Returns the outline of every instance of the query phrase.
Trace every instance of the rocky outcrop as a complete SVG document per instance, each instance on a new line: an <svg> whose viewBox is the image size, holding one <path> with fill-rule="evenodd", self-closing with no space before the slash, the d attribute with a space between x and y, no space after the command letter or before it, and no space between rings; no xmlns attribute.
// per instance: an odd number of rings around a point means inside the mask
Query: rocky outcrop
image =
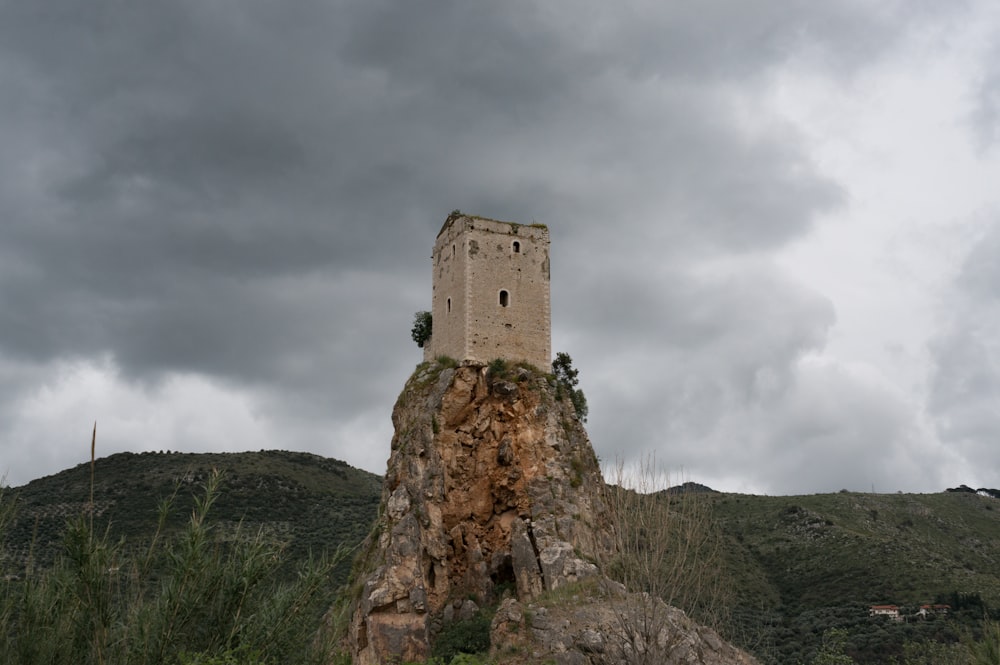
<svg viewBox="0 0 1000 665"><path fill-rule="evenodd" d="M691 620L681 611L645 594L626 593L621 585L598 576L582 584L569 587L565 593L549 594L533 601L504 600L495 613L491 628L491 642L496 645L494 662L498 665L519 665L523 663L550 663L554 665L758 665L755 659L724 641L715 631Z"/></svg>
<svg viewBox="0 0 1000 665"><path fill-rule="evenodd" d="M696 626L683 613L647 596L632 594L600 575L596 562L606 560L614 527L602 499L604 486L596 456L569 400L550 378L529 367L487 366L468 362L458 366L436 362L421 365L407 383L392 412L395 432L383 487L382 512L359 560L347 639L355 665L424 661L437 634L451 622L472 619L481 607L497 608L490 633L495 658L500 662L551 662L585 665L632 662L751 664L753 660L721 641L713 631ZM639 635L628 627L632 619L643 622L648 634ZM650 610L663 620L648 632ZM563 593L573 598L565 607L557 602Z"/></svg>
<svg viewBox="0 0 1000 665"><path fill-rule="evenodd" d="M557 391L547 377L529 368L493 368L473 363L451 368L434 362L420 366L408 382L392 412L395 431L383 489L383 511L369 546L373 552L363 576L364 582L352 614L349 638L355 664L381 663L390 654L404 662L426 659L433 636L448 622L481 606L498 604L505 592L523 600L597 574L595 562L606 545L599 536L608 532L607 517L600 500L601 472L587 436L568 401L557 399Z"/></svg>

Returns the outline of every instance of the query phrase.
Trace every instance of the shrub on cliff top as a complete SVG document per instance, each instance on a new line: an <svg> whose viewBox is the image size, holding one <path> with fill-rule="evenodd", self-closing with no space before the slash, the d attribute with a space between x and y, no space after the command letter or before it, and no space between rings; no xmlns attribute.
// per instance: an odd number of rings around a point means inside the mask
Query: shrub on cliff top
<svg viewBox="0 0 1000 665"><path fill-rule="evenodd" d="M561 399L564 394L568 396L580 421L586 422L589 409L586 398L582 390L576 387L579 382L579 371L572 366L572 360L568 353L558 352L552 364L552 370L557 383L557 398Z"/></svg>
<svg viewBox="0 0 1000 665"><path fill-rule="evenodd" d="M411 338L417 343L418 347L423 348L426 342L431 338L432 332L432 314L427 311L419 311L415 313L413 326L411 330Z"/></svg>

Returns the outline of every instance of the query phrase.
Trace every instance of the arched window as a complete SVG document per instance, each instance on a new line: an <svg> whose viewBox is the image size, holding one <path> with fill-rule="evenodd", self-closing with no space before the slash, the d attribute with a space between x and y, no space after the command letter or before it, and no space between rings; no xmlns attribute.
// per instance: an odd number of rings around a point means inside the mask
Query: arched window
<svg viewBox="0 0 1000 665"><path fill-rule="evenodd" d="M501 307L509 307L509 292L506 290L501 290L499 293L499 303Z"/></svg>
<svg viewBox="0 0 1000 665"><path fill-rule="evenodd" d="M520 253L520 242L518 241L513 241L512 246L512 250L514 254Z"/></svg>

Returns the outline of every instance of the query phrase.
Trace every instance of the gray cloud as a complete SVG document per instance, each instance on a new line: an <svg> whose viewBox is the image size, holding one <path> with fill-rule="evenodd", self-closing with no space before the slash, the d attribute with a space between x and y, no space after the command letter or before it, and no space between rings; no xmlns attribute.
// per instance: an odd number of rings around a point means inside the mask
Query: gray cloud
<svg viewBox="0 0 1000 665"><path fill-rule="evenodd" d="M994 221L970 251L948 294L948 315L930 347L933 363L928 409L935 417L939 435L961 455L974 463L979 476L978 483L995 485L997 481L996 469L1000 466L1000 452L995 444L1000 425L1000 348L996 334L1000 321L1000 223Z"/></svg>
<svg viewBox="0 0 1000 665"><path fill-rule="evenodd" d="M695 17L663 15L639 23L613 16L594 53L555 15L525 16L444 4L436 10L384 4L309 5L279 16L266 7L241 5L235 16L193 2L149 9L109 7L85 14L67 4L61 12L28 14L8 23L7 42L28 74L23 126L31 153L61 133L69 134L68 146L47 146L57 155L32 198L16 198L4 215L11 221L4 238L11 255L40 259L5 290L10 309L24 313L8 348L41 359L54 353L114 351L127 370L178 366L253 374L247 351L276 340L308 341L282 332L280 323L308 311L269 316L259 280L357 267L368 270L419 269L413 244L426 241L450 202L448 181L470 192L456 203L528 214L535 206L575 231L591 227L592 214L564 220L556 211L577 206L605 213L603 221L656 209L670 212L657 225L668 251L687 248L700 237L742 247L777 241L801 231L813 207L834 201L836 191L813 175L790 177L802 160L775 135L766 143L742 144L724 113L700 113L713 94L682 84L650 109L626 104L627 94L644 94L642 76L662 70L678 75L675 53L630 33L651 24L683 35ZM790 17L764 13L757 21L774 22L775 40L795 31ZM648 56L619 72L620 60L636 57L623 43L639 44ZM534 188L535 201L516 202L526 182ZM638 202L659 191L652 205L620 205L625 197ZM737 47L743 61L754 40ZM776 51L765 49L758 58L774 60ZM735 31L739 22L709 30ZM219 301L235 310L223 315Z"/></svg>
<svg viewBox="0 0 1000 665"><path fill-rule="evenodd" d="M798 288L770 264L769 253L810 232L816 218L846 204L846 194L813 165L800 136L764 111L755 96L775 70L794 58L807 60L826 75L849 78L929 13L918 5L876 12L852 3L676 3L659 6L517 2L479 7L466 3L308 2L287 6L240 2L78 3L54 0L0 7L0 276L0 351L9 405L33 392L60 363L109 361L123 387L180 400L166 388L173 376L199 376L250 401L295 444L342 457L353 454L351 441L307 443L321 431L339 432L359 414L386 414L418 354L407 338L412 312L430 304L429 254L435 232L453 207L506 220L547 222L553 230L555 330L593 383L595 442L603 450L721 436L728 413L777 408L795 388L798 359L822 346L835 316L828 300ZM24 446L47 435L21 423ZM746 108L762 118L751 133L744 125Z"/></svg>
<svg viewBox="0 0 1000 665"><path fill-rule="evenodd" d="M633 286L635 290L595 295L594 320L578 324L588 332L574 341L585 345L576 358L584 371L591 400L604 406L602 412L593 414L591 430L598 452L606 459L622 456L632 457L652 447L671 463L705 475L720 455L740 458L739 450L767 445L768 454L778 454L784 443L777 416L796 388L799 361L806 353L821 349L834 319L831 304L818 295L802 291L781 274L758 264L733 266L725 275L709 278L667 272L643 283L630 284L620 278L610 282L616 287ZM595 320L606 314L603 325Z"/></svg>
<svg viewBox="0 0 1000 665"><path fill-rule="evenodd" d="M997 64L1000 53L1000 38L993 35L989 58L983 63L984 71L980 78L978 88L974 94L974 104L971 115L973 130L981 151L990 150L1000 139L1000 68Z"/></svg>

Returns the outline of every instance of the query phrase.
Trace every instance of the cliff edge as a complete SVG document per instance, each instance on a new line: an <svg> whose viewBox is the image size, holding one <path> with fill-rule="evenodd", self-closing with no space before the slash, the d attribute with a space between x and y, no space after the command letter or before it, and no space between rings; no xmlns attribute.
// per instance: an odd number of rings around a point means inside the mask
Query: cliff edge
<svg viewBox="0 0 1000 665"><path fill-rule="evenodd" d="M614 654L616 627L631 609L615 612L634 596L601 575L597 563L608 559L613 523L603 500L604 485L599 465L585 431L563 389L551 377L525 365L434 362L421 364L406 384L393 410L394 435L383 486L380 516L359 560L347 639L354 664L425 661L437 636L451 623L470 619L482 608L497 608L492 625L492 652L497 662L530 662L547 659L562 663L624 662ZM751 658L727 645L707 629L693 630L681 611L662 607L671 613L668 642L684 631L687 657L673 662L752 663ZM572 613L551 602L561 593L572 599Z"/></svg>

